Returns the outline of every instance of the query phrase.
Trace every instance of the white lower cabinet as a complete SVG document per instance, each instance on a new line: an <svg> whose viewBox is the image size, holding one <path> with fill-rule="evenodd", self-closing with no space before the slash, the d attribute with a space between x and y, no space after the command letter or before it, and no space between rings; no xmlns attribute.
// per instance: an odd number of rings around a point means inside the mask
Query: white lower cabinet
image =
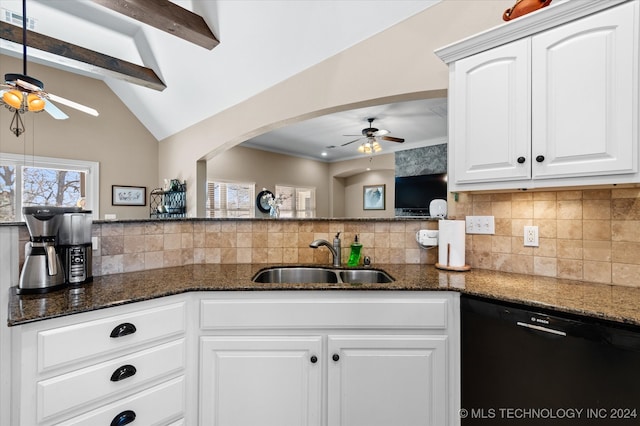
<svg viewBox="0 0 640 426"><path fill-rule="evenodd" d="M374 426L378 425L427 426L458 425L459 393L459 357L458 294L445 292L430 293L418 292L261 292L257 294L215 294L201 300L199 394L200 426Z"/></svg>
<svg viewBox="0 0 640 426"><path fill-rule="evenodd" d="M338 426L386 426L391 425L414 426L431 426L447 425L447 378L447 336L383 336L379 335L363 336L333 336L328 337L328 424Z"/></svg>
<svg viewBox="0 0 640 426"><path fill-rule="evenodd" d="M200 377L202 385L200 390L201 402L201 425L268 426L319 426L321 422L321 365L318 361L322 351L322 339L318 336L208 336L201 338L201 364Z"/></svg>
<svg viewBox="0 0 640 426"><path fill-rule="evenodd" d="M81 415L72 418L56 425L63 426L97 426L102 425L109 426L140 425L151 426L168 425L169 419L176 419L176 414L184 412L184 398L185 386L184 377L178 377L150 389L146 389L131 396Z"/></svg>
<svg viewBox="0 0 640 426"><path fill-rule="evenodd" d="M456 426L460 424L459 294L454 292L368 291L240 291L192 293L26 324L12 328L12 377L11 426L99 426L103 425L192 426Z"/></svg>
<svg viewBox="0 0 640 426"><path fill-rule="evenodd" d="M168 297L162 300L149 301L26 324L12 328L13 368L15 375L12 379L13 395L20 395L12 401L12 426L91 425L166 425L185 417L187 348L186 339L186 300L179 298Z"/></svg>

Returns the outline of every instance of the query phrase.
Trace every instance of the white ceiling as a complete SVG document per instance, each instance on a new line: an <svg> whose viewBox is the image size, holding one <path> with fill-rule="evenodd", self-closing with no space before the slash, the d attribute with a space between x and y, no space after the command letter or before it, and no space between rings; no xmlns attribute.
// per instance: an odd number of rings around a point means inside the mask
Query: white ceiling
<svg viewBox="0 0 640 426"><path fill-rule="evenodd" d="M356 149L365 139L359 140L346 146L341 145L359 138L362 129L370 127L367 118L374 118L373 127L390 131L389 136L402 138L406 141L402 143L379 140L382 150L379 154L387 153L430 145L445 143L447 139L447 101L443 98L418 100L376 106L330 114L298 123L260 135L242 144L244 146L329 162L346 160L363 156Z"/></svg>
<svg viewBox="0 0 640 426"><path fill-rule="evenodd" d="M172 0L178 4L202 16L221 43L212 50L205 49L100 6L88 0L27 0L27 15L37 20L34 31L121 59L152 68L168 87L161 92L102 75L96 70L80 70L63 58L29 49L29 60L72 72L103 80L152 134L161 140L222 111L431 6L441 0ZM314 135L313 144L336 145L344 139L337 136L346 133L358 133L367 124L364 119L370 115L379 116L379 128L389 128L393 136L404 137L408 142L414 138L412 125L407 122L394 122L393 111L410 114L399 105L317 119L300 126L302 132ZM21 58L21 46L0 39L0 53ZM21 0L0 0L0 8L22 14ZM292 130L282 129L278 138L291 137ZM328 128L323 131L317 130L324 122ZM52 87L46 87L52 92L64 97ZM425 123L431 123L430 118L422 117Z"/></svg>

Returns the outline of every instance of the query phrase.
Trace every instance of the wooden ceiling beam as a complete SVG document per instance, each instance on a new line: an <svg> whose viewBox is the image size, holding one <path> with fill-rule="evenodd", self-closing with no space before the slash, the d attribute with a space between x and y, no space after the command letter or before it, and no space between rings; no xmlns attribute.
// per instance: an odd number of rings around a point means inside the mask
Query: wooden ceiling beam
<svg viewBox="0 0 640 426"><path fill-rule="evenodd" d="M220 43L202 17L167 0L92 0L93 2L129 17L210 50Z"/></svg>
<svg viewBox="0 0 640 426"><path fill-rule="evenodd" d="M27 31L27 46L48 53L65 58L65 63L70 59L80 64L77 68L94 73L97 68L101 75L108 76L160 91L164 90L166 86L152 69L138 65L91 50L47 36L31 31ZM17 26L0 21L0 38L23 45L22 28Z"/></svg>

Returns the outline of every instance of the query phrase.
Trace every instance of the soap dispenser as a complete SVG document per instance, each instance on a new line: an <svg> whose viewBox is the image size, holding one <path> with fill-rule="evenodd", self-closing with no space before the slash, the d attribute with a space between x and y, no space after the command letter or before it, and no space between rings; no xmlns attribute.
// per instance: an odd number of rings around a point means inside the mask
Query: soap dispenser
<svg viewBox="0 0 640 426"><path fill-rule="evenodd" d="M335 236L333 242L333 248L335 252L333 265L339 267L340 267L342 263L341 258L341 247L340 232L338 232Z"/></svg>
<svg viewBox="0 0 640 426"><path fill-rule="evenodd" d="M349 258L347 264L347 266L351 267L355 267L359 265L360 259L361 254L362 244L358 242L358 237L356 234L355 239L355 240L351 245L351 250Z"/></svg>

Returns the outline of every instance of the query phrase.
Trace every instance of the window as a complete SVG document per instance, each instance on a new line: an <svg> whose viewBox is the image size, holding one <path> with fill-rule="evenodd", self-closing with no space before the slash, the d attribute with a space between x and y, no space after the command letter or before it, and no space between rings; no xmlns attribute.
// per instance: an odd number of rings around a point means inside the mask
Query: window
<svg viewBox="0 0 640 426"><path fill-rule="evenodd" d="M282 206L280 208L280 213L281 217L312 218L316 216L315 188L307 187L297 187L281 185L276 185L275 190L276 196L282 195L284 199Z"/></svg>
<svg viewBox="0 0 640 426"><path fill-rule="evenodd" d="M227 182L223 182L209 181L207 184L207 192L206 213L207 217L216 218L250 218L255 216L255 183Z"/></svg>
<svg viewBox="0 0 640 426"><path fill-rule="evenodd" d="M8 154L0 154L0 222L14 222L23 221L21 213L22 207L36 205L45 205L61 207L77 206L80 200L84 200L84 208L93 211L94 218L99 217L99 163L93 162Z"/></svg>

